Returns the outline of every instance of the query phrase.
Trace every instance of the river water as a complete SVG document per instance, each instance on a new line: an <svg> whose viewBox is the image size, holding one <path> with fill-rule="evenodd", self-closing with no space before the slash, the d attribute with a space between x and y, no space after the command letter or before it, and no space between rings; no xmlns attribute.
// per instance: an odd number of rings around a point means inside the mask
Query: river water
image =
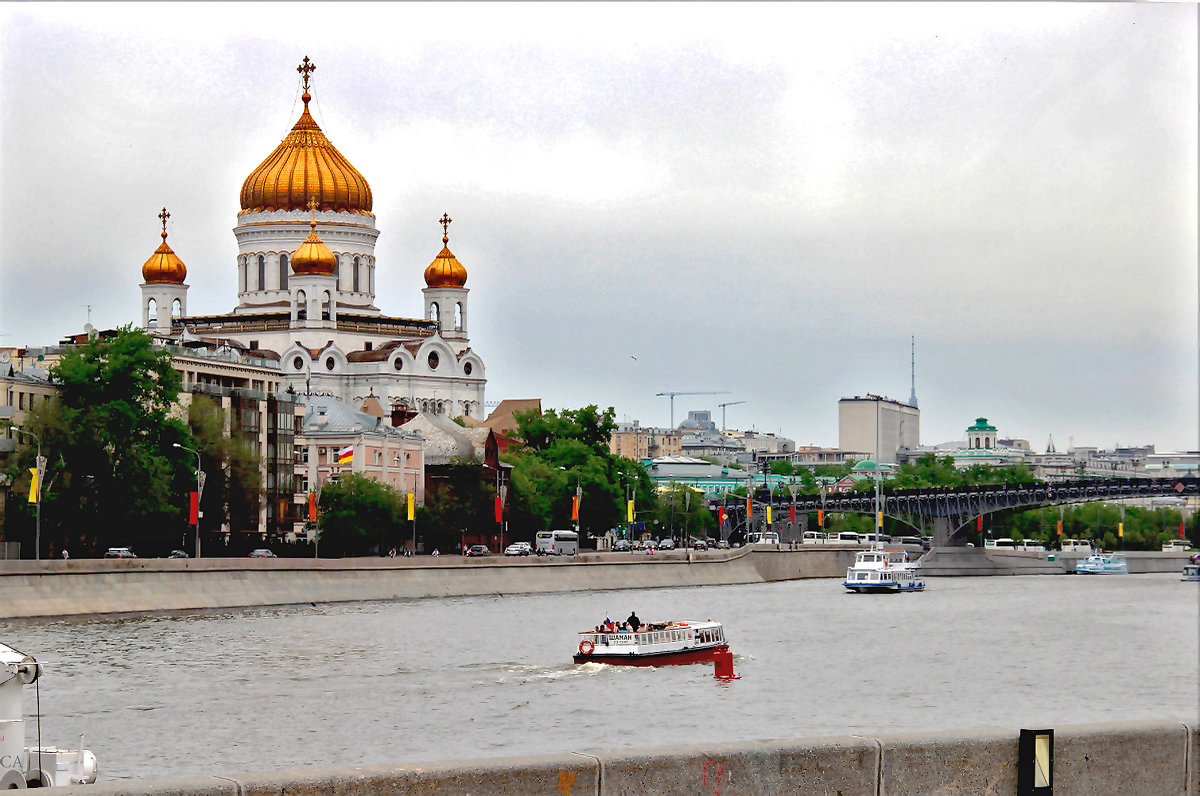
<svg viewBox="0 0 1200 796"><path fill-rule="evenodd" d="M934 579L921 595L852 595L830 578L740 586L493 596L231 610L190 615L137 618L0 622L0 640L37 657L47 668L40 685L43 743L75 749L81 732L100 762L102 780L242 772L281 767L358 765L706 742L995 727L1028 727L1144 719L1198 720L1198 590L1171 573L1114 577L1031 576ZM643 668L571 664L578 632L633 610L644 620L715 618L724 623L741 680L717 681L710 665ZM27 743L35 742L34 688L24 688Z"/></svg>

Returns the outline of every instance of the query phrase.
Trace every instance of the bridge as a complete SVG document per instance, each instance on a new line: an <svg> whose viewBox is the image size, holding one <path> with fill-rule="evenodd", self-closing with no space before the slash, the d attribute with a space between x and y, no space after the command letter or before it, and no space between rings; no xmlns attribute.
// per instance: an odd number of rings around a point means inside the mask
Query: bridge
<svg viewBox="0 0 1200 796"><path fill-rule="evenodd" d="M1077 479L1049 482L881 490L880 508L885 515L920 532L932 526L935 546L965 545L965 533L979 517L993 513L1025 510L1044 506L1094 502L1111 502L1154 497L1192 497L1200 495L1200 478ZM775 517L794 505L797 516L822 510L826 512L874 514L876 509L874 492L856 492L820 495L797 495L794 499L770 494L764 489L757 492L753 503L763 506L771 505ZM745 524L746 498L727 498L722 501L736 527Z"/></svg>

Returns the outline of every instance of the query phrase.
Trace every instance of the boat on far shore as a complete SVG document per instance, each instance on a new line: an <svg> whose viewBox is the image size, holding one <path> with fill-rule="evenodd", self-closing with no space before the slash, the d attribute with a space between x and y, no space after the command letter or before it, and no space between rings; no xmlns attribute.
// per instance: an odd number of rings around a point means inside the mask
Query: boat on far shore
<svg viewBox="0 0 1200 796"><path fill-rule="evenodd" d="M1128 566L1124 555L1120 553L1111 553L1099 552L1088 556L1078 561L1075 570L1075 574L1128 574Z"/></svg>
<svg viewBox="0 0 1200 796"><path fill-rule="evenodd" d="M909 561L908 552L901 550L887 550L879 547L857 552L854 565L848 568L843 585L848 591L863 593L890 593L923 591L926 585L920 571L920 565Z"/></svg>
<svg viewBox="0 0 1200 796"><path fill-rule="evenodd" d="M1188 563L1183 568L1181 576L1181 581L1188 582L1200 582L1200 563Z"/></svg>

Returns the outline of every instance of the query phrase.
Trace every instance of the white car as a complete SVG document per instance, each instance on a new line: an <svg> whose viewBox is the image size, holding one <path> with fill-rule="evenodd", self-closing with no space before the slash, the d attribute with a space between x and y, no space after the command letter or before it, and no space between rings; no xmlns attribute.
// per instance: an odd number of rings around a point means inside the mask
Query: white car
<svg viewBox="0 0 1200 796"><path fill-rule="evenodd" d="M529 556L532 552L532 546L527 542L515 542L507 547L503 554L507 556Z"/></svg>

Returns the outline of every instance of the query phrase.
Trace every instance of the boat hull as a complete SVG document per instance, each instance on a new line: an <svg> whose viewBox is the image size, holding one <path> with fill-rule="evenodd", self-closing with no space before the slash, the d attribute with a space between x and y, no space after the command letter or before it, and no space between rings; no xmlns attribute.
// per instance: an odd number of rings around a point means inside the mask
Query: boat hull
<svg viewBox="0 0 1200 796"><path fill-rule="evenodd" d="M610 665L649 666L681 665L713 662L717 653L729 651L729 645L725 645L657 653L649 653L617 654L613 653L599 654L574 654L574 664L593 663L602 663Z"/></svg>
<svg viewBox="0 0 1200 796"><path fill-rule="evenodd" d="M918 581L912 584L882 583L865 583L844 581L843 586L849 591L857 593L889 593L916 592L924 590L924 581Z"/></svg>

